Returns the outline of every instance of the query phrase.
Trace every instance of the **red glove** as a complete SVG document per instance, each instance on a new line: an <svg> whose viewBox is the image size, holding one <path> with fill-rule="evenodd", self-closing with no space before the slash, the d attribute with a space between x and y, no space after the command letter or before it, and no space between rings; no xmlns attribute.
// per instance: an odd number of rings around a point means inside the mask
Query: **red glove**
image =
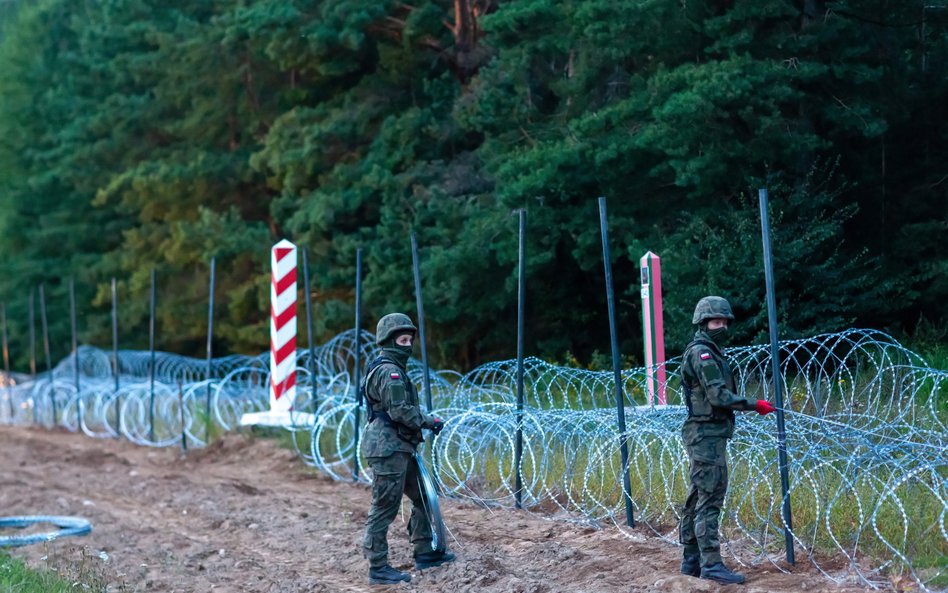
<svg viewBox="0 0 948 593"><path fill-rule="evenodd" d="M765 415L776 411L776 408L766 400L757 400L756 407L756 411L761 415Z"/></svg>

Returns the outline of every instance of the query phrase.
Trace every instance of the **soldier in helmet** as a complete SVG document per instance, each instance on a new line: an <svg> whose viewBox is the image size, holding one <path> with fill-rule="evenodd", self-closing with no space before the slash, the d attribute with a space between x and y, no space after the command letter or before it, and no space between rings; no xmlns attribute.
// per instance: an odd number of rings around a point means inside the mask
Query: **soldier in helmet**
<svg viewBox="0 0 948 593"><path fill-rule="evenodd" d="M727 489L726 446L734 431L735 411L756 411L762 415L774 412L774 407L765 400L752 401L739 396L732 371L722 351L730 322L735 318L727 300L716 296L706 296L697 303L692 322L698 329L682 356L682 383L688 415L682 430L682 438L691 462L690 475L691 483L680 524L680 541L684 547L681 573L726 584L745 582L744 576L728 569L722 562L718 532L719 517Z"/></svg>
<svg viewBox="0 0 948 593"><path fill-rule="evenodd" d="M377 326L376 339L382 351L379 357L368 366L362 386L367 401L369 422L362 443L362 452L373 471L372 504L367 520L363 546L364 556L370 561L369 579L372 584L392 584L411 581L410 575L397 570L388 563L387 531L399 510L403 494L408 496L413 505L408 526L409 538L413 545L415 564L418 569L434 567L454 560L454 554L446 551L436 551L431 548L432 532L424 507L425 502L418 484L418 467L414 457L417 445L423 441L422 429L431 429L436 435L444 426L442 419L421 412L417 393L406 372L417 329L407 315L394 313L381 318Z"/></svg>

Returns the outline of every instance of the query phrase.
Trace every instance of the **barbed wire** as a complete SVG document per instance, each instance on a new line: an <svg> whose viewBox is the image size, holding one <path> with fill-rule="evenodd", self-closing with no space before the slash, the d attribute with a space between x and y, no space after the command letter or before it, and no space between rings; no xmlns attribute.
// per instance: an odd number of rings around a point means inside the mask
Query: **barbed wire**
<svg viewBox="0 0 948 593"><path fill-rule="evenodd" d="M906 574L924 591L944 590L948 577L942 559L948 556L948 371L937 369L884 333L871 330L852 330L781 343L780 380L784 386L794 543L814 566L831 580L886 587L886 575ZM426 447L442 491L450 496L500 508L514 508L517 473L521 477L523 506L530 511L569 520L613 525L629 537L642 537L625 526L620 443L628 443L631 492L638 521L661 538L677 544L677 524L688 486L688 459L679 434L686 413L681 403L679 357L665 362L667 406L646 402L646 368L625 369L621 374L626 406L626 433L618 433L612 373L558 366L533 357L525 360L522 466L513 467L517 424L515 359L488 363L464 374L448 370L430 372L433 407L447 421L443 432ZM121 436L137 444L149 446L203 446L216 433L235 429L242 415L268 407L268 355L222 357L208 362L167 353L156 354L153 414L149 352L120 351L117 390L111 353L84 345L78 350L80 389L76 392L74 357L64 358L51 373L36 376L6 375L0 393L0 422L52 426L54 419L65 428L101 438ZM346 331L309 353L299 349L296 412L307 412L291 430L292 443L303 462L339 480L353 480L357 407L353 382L357 347L364 362L376 354L372 334ZM775 424L770 417L742 414L728 452L730 486L721 521L724 550L740 564L768 563L783 571L783 525ZM727 349L741 396L770 400L773 384L768 345ZM421 391L423 367L412 359L407 373ZM362 468L354 478L368 483L370 475Z"/></svg>

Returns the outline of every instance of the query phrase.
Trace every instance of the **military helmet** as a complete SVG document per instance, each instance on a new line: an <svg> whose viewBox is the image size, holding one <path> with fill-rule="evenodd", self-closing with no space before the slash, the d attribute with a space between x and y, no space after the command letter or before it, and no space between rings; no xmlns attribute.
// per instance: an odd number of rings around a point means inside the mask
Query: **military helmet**
<svg viewBox="0 0 948 593"><path fill-rule="evenodd" d="M701 324L710 319L723 318L730 320L735 319L730 305L726 299L718 296L706 296L699 300L696 306L693 317L692 323L696 325Z"/></svg>
<svg viewBox="0 0 948 593"><path fill-rule="evenodd" d="M377 344L381 345L395 335L396 333L409 331L417 334L417 329L411 320L407 315L400 313L391 313L381 318L377 324L376 337Z"/></svg>

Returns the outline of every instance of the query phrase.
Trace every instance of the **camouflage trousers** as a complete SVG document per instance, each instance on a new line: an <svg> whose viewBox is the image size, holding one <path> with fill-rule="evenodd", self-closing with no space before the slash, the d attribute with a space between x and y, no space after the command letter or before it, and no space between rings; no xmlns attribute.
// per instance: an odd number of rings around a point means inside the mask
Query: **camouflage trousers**
<svg viewBox="0 0 948 593"><path fill-rule="evenodd" d="M418 467L413 455L405 452L398 452L386 457L369 457L368 462L374 473L372 492L372 503L366 523L366 530L363 542L363 554L374 569L388 564L388 552L387 533L400 508L403 494L411 500L412 508L408 526L409 539L413 545L415 555L431 552L432 530L424 509L425 499L420 487Z"/></svg>
<svg viewBox="0 0 948 593"><path fill-rule="evenodd" d="M684 546L684 555L700 555L702 566L709 566L722 561L720 553L719 532L719 518L726 494L728 482L726 460L722 457L716 464L698 460L691 446L686 446L691 462L691 483L679 526L680 543ZM703 439L693 446L701 446L706 449L710 445L726 445L726 443L706 443L707 439Z"/></svg>

